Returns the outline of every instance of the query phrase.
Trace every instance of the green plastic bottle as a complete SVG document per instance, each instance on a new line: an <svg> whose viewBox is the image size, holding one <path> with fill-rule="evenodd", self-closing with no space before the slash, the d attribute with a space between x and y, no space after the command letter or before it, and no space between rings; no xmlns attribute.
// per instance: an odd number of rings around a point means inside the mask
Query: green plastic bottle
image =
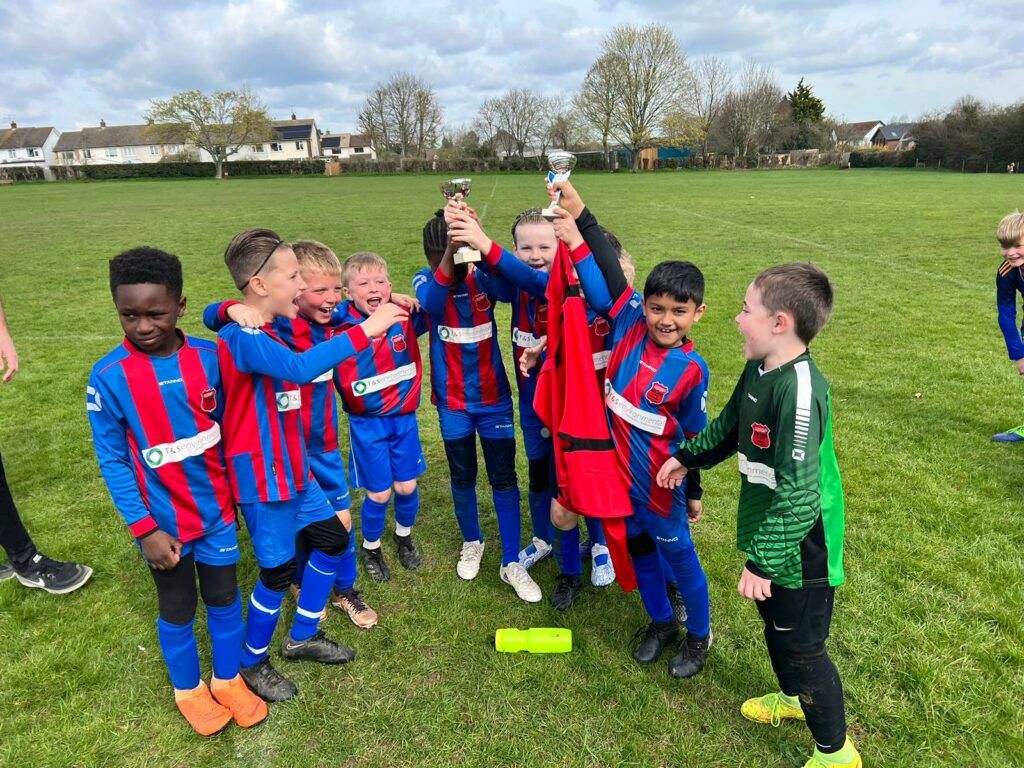
<svg viewBox="0 0 1024 768"><path fill-rule="evenodd" d="M510 628L496 630L495 641L495 649L500 652L506 652L513 653L523 651L527 651L531 653L566 653L572 650L572 630L561 628L533 628L525 630Z"/></svg>

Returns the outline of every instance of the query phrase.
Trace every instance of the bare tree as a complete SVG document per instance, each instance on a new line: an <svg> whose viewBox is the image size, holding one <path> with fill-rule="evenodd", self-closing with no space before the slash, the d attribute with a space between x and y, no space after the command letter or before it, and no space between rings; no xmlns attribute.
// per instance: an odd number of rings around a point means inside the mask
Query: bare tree
<svg viewBox="0 0 1024 768"><path fill-rule="evenodd" d="M499 142L504 144L508 155L514 153L523 158L526 147L532 142L540 140L547 107L546 100L531 90L518 88L508 90L499 97L487 99L481 108L478 120L488 119L493 121L495 136Z"/></svg>
<svg viewBox="0 0 1024 768"><path fill-rule="evenodd" d="M402 164L409 155L420 157L425 155L426 150L436 145L443 120L443 111L432 88L421 79L409 73L400 72L392 75L386 82L379 84L367 98L359 115L360 130L369 136L374 146L383 151L397 154Z"/></svg>
<svg viewBox="0 0 1024 768"><path fill-rule="evenodd" d="M244 86L237 91L216 91L208 95L196 90L183 92L164 100L152 100L145 117L150 124L146 131L156 140L194 146L209 153L215 165L215 178L223 178L223 163L245 145L271 139L272 125L265 106L256 94Z"/></svg>
<svg viewBox="0 0 1024 768"><path fill-rule="evenodd" d="M589 142L591 135L589 126L579 113L572 102L567 102L564 97L553 97L549 107L550 111L547 117L547 131L551 146L555 148L567 150L579 149Z"/></svg>
<svg viewBox="0 0 1024 768"><path fill-rule="evenodd" d="M733 77L726 62L714 56L705 56L695 62L691 68L691 75L684 84L683 100L686 111L692 116L691 127L704 155L709 152L711 128L721 111L725 101L732 88Z"/></svg>
<svg viewBox="0 0 1024 768"><path fill-rule="evenodd" d="M580 91L574 98L575 109L600 138L606 168L609 168L609 140L618 99L618 93L613 73L613 59L608 56L600 56L589 69Z"/></svg>
<svg viewBox="0 0 1024 768"><path fill-rule="evenodd" d="M689 72L685 59L671 30L665 25L651 24L640 28L624 23L614 28L603 41L602 56L609 57L617 93L616 107L613 113L611 133L633 153L633 172L639 170L639 150L652 145L665 117L679 100Z"/></svg>
<svg viewBox="0 0 1024 768"><path fill-rule="evenodd" d="M717 145L741 157L757 154L761 148L773 149L783 143L793 126L792 113L785 99L785 94L779 85L771 68L749 61L741 74L739 87L725 99L715 129Z"/></svg>

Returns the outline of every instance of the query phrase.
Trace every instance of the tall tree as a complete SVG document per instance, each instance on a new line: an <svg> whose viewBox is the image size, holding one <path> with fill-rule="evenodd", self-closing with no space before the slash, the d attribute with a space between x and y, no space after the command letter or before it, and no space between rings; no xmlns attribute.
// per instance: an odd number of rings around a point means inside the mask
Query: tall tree
<svg viewBox="0 0 1024 768"><path fill-rule="evenodd" d="M690 130L701 147L703 154L707 156L710 146L711 129L722 110L725 101L732 89L733 76L726 62L714 56L705 56L695 62L691 69L691 76L685 81L683 99L684 109L693 118L688 122Z"/></svg>
<svg viewBox="0 0 1024 768"><path fill-rule="evenodd" d="M360 130L369 136L374 146L381 151L396 154L402 164L409 156L422 157L426 151L436 145L443 121L443 111L433 90L425 81L410 73L398 72L376 87L368 96L359 115Z"/></svg>
<svg viewBox="0 0 1024 768"><path fill-rule="evenodd" d="M639 169L639 150L652 145L665 117L680 98L686 79L690 76L685 59L671 30L665 25L652 24L639 28L629 24L623 24L614 28L604 39L601 55L609 57L617 93L616 105L613 115L611 133L632 151L633 159L633 172Z"/></svg>
<svg viewBox="0 0 1024 768"><path fill-rule="evenodd" d="M823 136L826 132L824 128L825 106L822 100L813 94L813 90L801 77L795 89L787 94L786 99L791 109L793 121L795 125L795 135L792 146L797 149L805 149L822 146Z"/></svg>
<svg viewBox="0 0 1024 768"><path fill-rule="evenodd" d="M750 61L743 70L738 88L732 92L725 101L714 130L716 145L741 157L756 155L761 149L772 150L788 142L792 135L793 125L788 104L772 70Z"/></svg>
<svg viewBox="0 0 1024 768"><path fill-rule="evenodd" d="M243 146L272 139L272 125L265 106L256 94L244 86L237 91L216 91L208 95L196 90L190 90L162 100L152 100L145 116L150 125L147 131L155 140L192 145L209 153L215 165L215 177L221 179L223 175L223 163Z"/></svg>
<svg viewBox="0 0 1024 768"><path fill-rule="evenodd" d="M580 91L574 98L573 102L575 109L600 138L606 167L609 168L609 139L611 135L612 123L618 99L618 93L613 73L613 58L603 55L597 59L588 71Z"/></svg>
<svg viewBox="0 0 1024 768"><path fill-rule="evenodd" d="M533 142L542 140L544 123L549 107L547 100L533 91L523 88L514 88L508 90L500 96L485 100L478 115L478 122L488 122L494 129L493 137L499 144L503 144L507 154L516 154L523 158L527 146Z"/></svg>

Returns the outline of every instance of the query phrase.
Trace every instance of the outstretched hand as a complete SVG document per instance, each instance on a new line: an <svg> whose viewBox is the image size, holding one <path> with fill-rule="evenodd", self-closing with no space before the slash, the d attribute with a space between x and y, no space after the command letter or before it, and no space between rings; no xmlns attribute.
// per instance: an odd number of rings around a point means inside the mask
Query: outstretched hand
<svg viewBox="0 0 1024 768"><path fill-rule="evenodd" d="M574 219L579 217L586 206L569 180L548 185L548 194L552 201L557 202L558 206L565 209L571 214Z"/></svg>
<svg viewBox="0 0 1024 768"><path fill-rule="evenodd" d="M570 212L561 206L557 206L553 209L557 217L552 221L555 234L558 239L566 244L571 251L583 244L584 240Z"/></svg>
<svg viewBox="0 0 1024 768"><path fill-rule="evenodd" d="M520 357L519 366L520 371L524 378L530 378L529 371L538 364L540 357L543 353L546 347L546 337L543 342L534 347L525 349Z"/></svg>
<svg viewBox="0 0 1024 768"><path fill-rule="evenodd" d="M255 328L260 328L264 323L263 316L261 312L244 304L239 303L231 306L226 310L227 317L232 321L242 327Z"/></svg>
<svg viewBox="0 0 1024 768"><path fill-rule="evenodd" d="M407 310L393 303L388 302L382 304L364 321L360 325L368 338L374 338L384 333L394 324L408 319L409 314Z"/></svg>
<svg viewBox="0 0 1024 768"><path fill-rule="evenodd" d="M458 210L452 212L448 225L448 233L452 241L463 243L485 254L490 251L492 243L483 230L478 221L470 212ZM446 220L448 220L448 211L446 207Z"/></svg>

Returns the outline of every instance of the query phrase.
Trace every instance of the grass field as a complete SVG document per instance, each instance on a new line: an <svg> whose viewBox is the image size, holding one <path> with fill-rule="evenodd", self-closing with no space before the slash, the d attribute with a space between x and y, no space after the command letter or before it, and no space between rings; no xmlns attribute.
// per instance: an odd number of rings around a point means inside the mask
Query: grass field
<svg viewBox="0 0 1024 768"><path fill-rule="evenodd" d="M425 396L419 417L428 463L418 535L426 564L413 575L397 568L391 584L361 583L382 624L365 634L334 612L326 630L359 651L357 662L343 669L280 663L302 689L299 698L273 707L269 721L251 733L234 728L211 740L196 738L176 711L156 640L154 589L98 474L83 404L90 365L121 339L106 283L106 260L124 248L147 242L179 254L186 269L186 332L209 336L199 318L205 303L234 295L221 256L230 237L246 226L272 226L287 238L314 237L345 254L375 249L390 261L395 289L407 291L422 262L420 228L442 200L433 177L345 177L14 185L0 190L0 283L23 369L0 393L0 447L21 513L44 552L89 562L97 572L88 587L62 598L0 584L0 765L493 766L801 766L811 744L805 727L791 723L777 730L744 722L737 709L744 697L775 689L756 613L734 590L743 561L733 545L738 479L734 459L706 475L705 517L694 535L710 580L715 642L706 671L690 682L672 681L661 664L641 669L630 659L629 640L646 619L637 595L590 588L570 614L523 604L498 579L499 547L489 546L479 579L462 583L453 572L460 542L448 492L447 469L433 409ZM850 731L871 766L1003 766L1024 765L1024 529L1021 523L1022 447L993 444L990 435L1021 422L1022 390L996 326L993 283L999 259L993 232L1002 214L1024 204L1024 177L889 171L778 172L578 175L576 186L637 259L640 280L662 258L690 258L705 270L708 311L693 335L712 372L709 412L714 415L731 391L742 362L734 319L746 285L763 266L811 259L829 271L839 290L834 319L814 345L815 358L833 386L836 441L847 497L847 585L839 591L830 650L844 678ZM492 236L504 242L514 213L546 199L540 176L480 176L471 197ZM577 648L564 658L494 653L495 627L571 627ZM486 536L498 541L493 512L482 482L480 498ZM256 579L253 559L246 555L239 574L246 592ZM547 560L534 573L547 592L556 566Z"/></svg>

